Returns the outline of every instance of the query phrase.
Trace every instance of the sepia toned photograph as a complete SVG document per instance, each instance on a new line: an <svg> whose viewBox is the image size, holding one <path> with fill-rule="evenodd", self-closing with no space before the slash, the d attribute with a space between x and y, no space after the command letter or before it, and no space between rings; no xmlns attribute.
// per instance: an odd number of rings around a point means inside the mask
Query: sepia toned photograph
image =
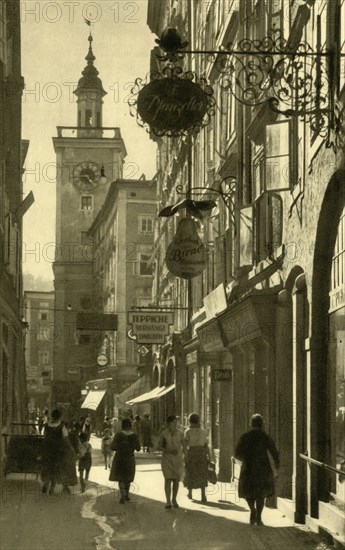
<svg viewBox="0 0 345 550"><path fill-rule="evenodd" d="M0 548L7 550L345 550L345 0L0 0L0 455Z"/></svg>

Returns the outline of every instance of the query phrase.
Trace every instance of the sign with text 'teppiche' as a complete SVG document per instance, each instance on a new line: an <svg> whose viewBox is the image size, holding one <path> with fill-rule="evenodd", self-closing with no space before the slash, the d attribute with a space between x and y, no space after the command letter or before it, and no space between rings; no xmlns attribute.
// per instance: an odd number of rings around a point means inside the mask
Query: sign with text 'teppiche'
<svg viewBox="0 0 345 550"><path fill-rule="evenodd" d="M166 312L157 310L147 311L134 310L129 312L128 313L128 322L132 327L132 333L135 335L137 344L164 344L167 336L169 335L169 327L174 323L174 316L173 312Z"/></svg>

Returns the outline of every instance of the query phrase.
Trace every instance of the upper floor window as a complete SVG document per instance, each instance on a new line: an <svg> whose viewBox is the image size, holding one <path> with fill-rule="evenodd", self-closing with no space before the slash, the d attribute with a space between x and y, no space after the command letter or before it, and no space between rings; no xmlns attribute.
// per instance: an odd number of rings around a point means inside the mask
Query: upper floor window
<svg viewBox="0 0 345 550"><path fill-rule="evenodd" d="M49 351L40 351L38 354L38 361L40 365L45 365L49 364L50 356L50 355Z"/></svg>
<svg viewBox="0 0 345 550"><path fill-rule="evenodd" d="M45 341L49 339L49 336L48 327L44 326L39 326L38 329L37 336L37 340L41 341L45 340Z"/></svg>
<svg viewBox="0 0 345 550"><path fill-rule="evenodd" d="M152 216L139 216L139 232L142 233L153 233L154 225L154 217Z"/></svg>
<svg viewBox="0 0 345 550"><path fill-rule="evenodd" d="M263 143L258 145L253 143L252 148L252 173L253 193L254 199L257 199L260 195L266 191L277 191L288 190L290 187L290 166L294 161L290 155L290 139L292 139L292 135L289 121L280 121L266 126L265 135Z"/></svg>
<svg viewBox="0 0 345 550"><path fill-rule="evenodd" d="M81 210L92 210L93 208L93 197L90 195L84 195L82 196L81 197Z"/></svg>
<svg viewBox="0 0 345 550"><path fill-rule="evenodd" d="M42 320L46 320L44 321L48 320L48 312L44 311L40 311L39 315L39 319Z"/></svg>
<svg viewBox="0 0 345 550"><path fill-rule="evenodd" d="M151 276L152 274L152 265L150 262L150 256L149 254L139 253L139 257L138 268L139 273L138 274L142 276Z"/></svg>

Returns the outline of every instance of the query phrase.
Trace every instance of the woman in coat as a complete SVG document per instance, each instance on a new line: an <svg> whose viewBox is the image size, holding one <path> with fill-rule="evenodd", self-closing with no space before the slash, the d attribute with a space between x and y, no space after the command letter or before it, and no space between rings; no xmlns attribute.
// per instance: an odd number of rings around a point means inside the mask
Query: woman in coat
<svg viewBox="0 0 345 550"><path fill-rule="evenodd" d="M58 409L54 409L51 414L51 421L46 425L44 430L45 442L42 455L42 463L41 476L43 483L42 492L45 493L49 492L50 495L54 494L56 484L63 484L63 493L70 493L69 487L78 484L75 465L76 459L76 454L70 441L67 427L61 420L61 413Z"/></svg>
<svg viewBox="0 0 345 550"><path fill-rule="evenodd" d="M121 426L122 430L116 433L111 445L111 449L115 451L115 455L113 460L109 478L110 481L119 481L120 497L120 503L124 504L126 500L129 500L129 493L130 483L133 482L135 474L135 464L134 451L140 451L140 443L137 434L133 432L131 420L128 418L123 418Z"/></svg>
<svg viewBox="0 0 345 550"><path fill-rule="evenodd" d="M263 429L263 420L262 416L258 414L254 414L251 419L251 430L242 435L237 445L235 452L235 457L242 461L242 465L239 482L239 497L246 499L250 509L250 524L263 525L261 516L264 505L265 498L274 495L274 476L273 469L279 468L279 454L273 441L269 435Z"/></svg>
<svg viewBox="0 0 345 550"><path fill-rule="evenodd" d="M185 473L184 484L188 490L188 498L192 499L192 490L199 488L201 489L201 502L207 502L205 490L207 485L208 477L208 464L209 452L206 431L200 427L200 419L198 414L192 413L189 417L189 427L184 434L184 442L186 451L185 462Z"/></svg>

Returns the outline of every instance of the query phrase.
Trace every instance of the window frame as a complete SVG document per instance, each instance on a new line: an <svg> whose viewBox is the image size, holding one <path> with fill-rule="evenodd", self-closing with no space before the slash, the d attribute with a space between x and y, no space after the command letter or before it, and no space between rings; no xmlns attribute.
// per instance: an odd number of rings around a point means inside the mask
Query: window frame
<svg viewBox="0 0 345 550"><path fill-rule="evenodd" d="M88 195L82 194L80 200L80 210L83 211L92 211L94 207L94 199L93 195ZM83 203L84 199L90 199L91 206L89 207L85 207L84 209L84 205ZM86 202L88 202L87 200Z"/></svg>
<svg viewBox="0 0 345 550"><path fill-rule="evenodd" d="M138 216L138 233L142 234L146 234L153 235L154 231L154 226L155 216L151 215L142 214ZM149 221L150 222L152 223L152 229L151 231L143 229L143 223L144 221L147 225Z"/></svg>
<svg viewBox="0 0 345 550"><path fill-rule="evenodd" d="M137 274L138 276L143 277L152 277L153 275L152 265L150 266L151 268L151 272L149 273L142 273L141 271L142 265L149 262L151 257L149 252L143 251L139 251L138 253ZM149 259L147 261L143 261L142 258L144 256Z"/></svg>

